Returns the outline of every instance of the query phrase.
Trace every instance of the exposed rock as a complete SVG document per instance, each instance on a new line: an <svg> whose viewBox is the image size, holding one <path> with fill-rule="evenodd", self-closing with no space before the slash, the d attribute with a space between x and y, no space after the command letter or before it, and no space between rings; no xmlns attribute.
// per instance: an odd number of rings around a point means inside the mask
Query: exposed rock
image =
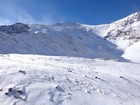
<svg viewBox="0 0 140 105"><path fill-rule="evenodd" d="M12 25L8 25L0 26L0 31L5 33L12 34L20 34L26 32L27 34L29 27L29 26L25 24L21 23L16 23Z"/></svg>

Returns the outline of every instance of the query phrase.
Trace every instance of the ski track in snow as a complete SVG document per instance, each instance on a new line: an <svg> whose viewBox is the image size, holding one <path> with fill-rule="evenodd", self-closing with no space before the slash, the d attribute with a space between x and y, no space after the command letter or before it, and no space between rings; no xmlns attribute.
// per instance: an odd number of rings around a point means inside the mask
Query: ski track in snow
<svg viewBox="0 0 140 105"><path fill-rule="evenodd" d="M30 55L21 55L12 54L8 55L0 55L0 81L1 79L0 86L0 101L1 105L140 105L140 71L139 73L140 64L120 62L113 61L109 60L92 59L69 57L48 56ZM10 92L9 88L12 88L12 92ZM19 93L16 91L21 91ZM4 94L7 93L8 95Z"/></svg>

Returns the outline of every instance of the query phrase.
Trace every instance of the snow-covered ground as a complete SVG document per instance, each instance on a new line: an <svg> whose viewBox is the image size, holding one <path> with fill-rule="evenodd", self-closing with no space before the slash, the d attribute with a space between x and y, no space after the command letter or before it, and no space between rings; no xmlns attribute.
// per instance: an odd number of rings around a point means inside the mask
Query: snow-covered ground
<svg viewBox="0 0 140 105"><path fill-rule="evenodd" d="M124 54L122 55L123 57L128 59L134 62L140 63L140 41L138 42L137 42L131 46L126 49Z"/></svg>
<svg viewBox="0 0 140 105"><path fill-rule="evenodd" d="M30 55L7 54L3 55L0 55L0 104L3 105L140 105L140 74L139 67L140 69L140 64L122 62L112 61L114 60L93 59L58 56L52 56Z"/></svg>

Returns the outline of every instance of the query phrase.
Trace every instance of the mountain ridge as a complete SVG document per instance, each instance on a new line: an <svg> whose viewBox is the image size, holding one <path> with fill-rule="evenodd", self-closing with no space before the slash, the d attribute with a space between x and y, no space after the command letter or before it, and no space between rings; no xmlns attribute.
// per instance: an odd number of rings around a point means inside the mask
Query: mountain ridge
<svg viewBox="0 0 140 105"><path fill-rule="evenodd" d="M135 12L137 13L134 13L126 17L116 21L109 24L97 25L93 26L95 25L83 25L83 27L84 27L88 30L89 30L98 35L101 36L101 37L106 39L117 45L120 49L124 50L128 47L132 45L136 42L140 41L140 12ZM120 45L120 43L125 45L121 46L123 45Z"/></svg>
<svg viewBox="0 0 140 105"><path fill-rule="evenodd" d="M49 25L28 24L28 25L21 23L17 23L13 25L7 26L0 26L0 53L3 54L15 53L28 54L34 54L64 56L86 57L93 58L99 58L116 59L123 60L123 58L121 57L127 48L137 42L140 41L140 12L138 12L110 24L100 25L88 25L77 23L73 23L69 22L65 23L60 23Z"/></svg>

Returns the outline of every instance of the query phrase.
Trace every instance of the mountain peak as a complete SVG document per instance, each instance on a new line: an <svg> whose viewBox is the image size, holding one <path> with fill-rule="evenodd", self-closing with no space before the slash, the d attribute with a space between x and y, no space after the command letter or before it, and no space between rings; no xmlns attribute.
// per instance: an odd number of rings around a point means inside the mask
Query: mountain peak
<svg viewBox="0 0 140 105"><path fill-rule="evenodd" d="M121 27L126 27L132 25L132 24L140 22L140 12L135 12L137 13L134 13L124 18L119 20L112 23L110 24L114 27L118 27L116 28Z"/></svg>
<svg viewBox="0 0 140 105"><path fill-rule="evenodd" d="M140 11L137 12L132 14L128 16L129 18L134 19L137 21L140 21Z"/></svg>
<svg viewBox="0 0 140 105"><path fill-rule="evenodd" d="M140 11L136 12L132 14L139 15L140 15Z"/></svg>

